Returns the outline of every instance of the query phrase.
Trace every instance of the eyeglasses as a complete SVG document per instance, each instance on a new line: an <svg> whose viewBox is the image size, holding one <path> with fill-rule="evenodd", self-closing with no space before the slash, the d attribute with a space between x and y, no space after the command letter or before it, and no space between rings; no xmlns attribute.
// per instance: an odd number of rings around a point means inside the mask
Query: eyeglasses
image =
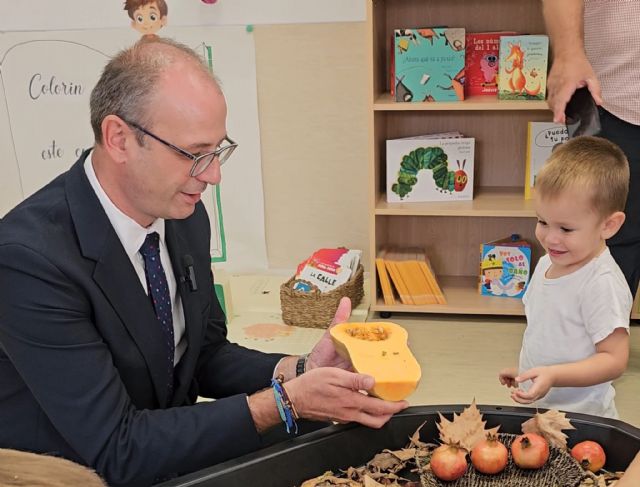
<svg viewBox="0 0 640 487"><path fill-rule="evenodd" d="M197 156L166 141L144 128L134 122L130 122L123 119L123 121L137 130L149 136L187 158L191 159L194 162L190 171L190 176L194 177L204 172L217 156L220 165L223 165L229 158L236 148L238 144L226 136L222 141L228 144L220 147L214 151L203 154Z"/></svg>

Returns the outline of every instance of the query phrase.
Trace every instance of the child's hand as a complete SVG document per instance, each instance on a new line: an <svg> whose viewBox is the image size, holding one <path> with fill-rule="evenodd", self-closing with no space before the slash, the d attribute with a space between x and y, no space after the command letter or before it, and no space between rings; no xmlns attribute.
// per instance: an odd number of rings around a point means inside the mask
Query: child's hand
<svg viewBox="0 0 640 487"><path fill-rule="evenodd" d="M517 387L518 383L515 379L518 374L518 369L514 367L509 367L511 368L506 368L500 371L499 376L499 380L501 384L510 387Z"/></svg>
<svg viewBox="0 0 640 487"><path fill-rule="evenodd" d="M519 384L527 380L532 380L533 384L528 391L517 389L511 393L511 398L516 402L523 404L530 404L544 397L554 385L554 379L552 371L549 367L537 367L524 372L513 379Z"/></svg>

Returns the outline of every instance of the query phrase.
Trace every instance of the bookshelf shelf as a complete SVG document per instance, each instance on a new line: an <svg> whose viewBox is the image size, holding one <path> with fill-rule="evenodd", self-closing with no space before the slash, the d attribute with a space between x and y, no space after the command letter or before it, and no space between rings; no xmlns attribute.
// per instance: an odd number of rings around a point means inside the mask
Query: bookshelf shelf
<svg viewBox="0 0 640 487"><path fill-rule="evenodd" d="M474 199L470 201L442 202L414 203L387 203L385 194L380 195L375 210L375 215L434 216L509 217L530 218L535 217L535 211L533 207L533 201L524 199L522 187L483 187L475 189Z"/></svg>
<svg viewBox="0 0 640 487"><path fill-rule="evenodd" d="M466 314L520 315L524 315L524 309L520 299L483 296L478 293L478 277L456 276L438 276L438 280L447 301L447 305L405 305L401 304L391 305L385 305L381 297L371 307L372 311L385 312L443 313Z"/></svg>
<svg viewBox="0 0 640 487"><path fill-rule="evenodd" d="M532 100L498 100L491 97L483 96L474 96L459 102L427 102L405 103L398 103L393 100L390 93L383 93L377 97L373 104L373 110L378 111L446 111L457 110L461 111L480 110L496 110L500 111L527 110L541 110L548 111L548 106L546 101Z"/></svg>
<svg viewBox="0 0 640 487"><path fill-rule="evenodd" d="M532 243L534 267L542 251L535 239L535 213L532 202L524 198L527 121L551 121L552 115L545 101L521 100L514 101L498 100L494 97L475 96L460 102L435 102L399 103L394 101L389 93L390 43L394 29L443 25L466 28L468 32L507 31L544 33L544 25L540 0L494 0L490 3L441 0L367 0L369 92L369 135L370 145L369 198L371 293L373 311L523 316L524 312L520 299L481 296L477 290L481 244L517 233ZM475 139L474 199L470 201L418 203L386 203L386 140L455 130ZM396 247L420 247L425 249L447 300L447 305L386 306L377 283L375 259L381 250Z"/></svg>

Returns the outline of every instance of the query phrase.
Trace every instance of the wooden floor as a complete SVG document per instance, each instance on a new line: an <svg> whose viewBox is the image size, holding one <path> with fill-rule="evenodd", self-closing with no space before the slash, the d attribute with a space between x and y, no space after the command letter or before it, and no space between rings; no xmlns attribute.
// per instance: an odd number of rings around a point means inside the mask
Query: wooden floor
<svg viewBox="0 0 640 487"><path fill-rule="evenodd" d="M434 315L422 314L412 315L395 313L390 320L405 326L409 334L409 344L421 365L423 376L418 388L409 399L411 405L469 404L475 397L477 404L518 406L510 398L507 389L499 384L497 376L499 369L508 366L516 366L525 324L523 318ZM279 306L279 285L281 278L256 278L231 279L236 313L229 326L229 339L246 346L262 350L296 354L308 352L322 335L323 330L315 328L290 327L282 324ZM626 373L614 383L617 392L616 405L622 420L640 428L640 326L631 326L631 356ZM354 320L362 321L366 315L366 308L361 306L354 314ZM369 315L369 320L380 318Z"/></svg>

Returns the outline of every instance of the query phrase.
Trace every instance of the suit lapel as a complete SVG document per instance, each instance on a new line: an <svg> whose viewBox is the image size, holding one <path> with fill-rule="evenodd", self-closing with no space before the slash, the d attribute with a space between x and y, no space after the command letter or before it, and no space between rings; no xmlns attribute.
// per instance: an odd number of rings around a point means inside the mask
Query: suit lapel
<svg viewBox="0 0 640 487"><path fill-rule="evenodd" d="M175 371L175 382L174 405L180 404L187 393L191 383L200 347L198 343L201 336L202 323L201 308L198 299L198 294L190 291L187 285L180 278L185 275L184 256L189 254L189 248L186 241L179 231L177 221L165 220L165 237L170 256L179 294L181 298L185 322L185 336L187 343L186 349Z"/></svg>
<svg viewBox="0 0 640 487"><path fill-rule="evenodd" d="M67 199L83 256L96 262L93 278L121 319L144 358L149 370L159 404L164 405L167 399L165 356L162 333L157 321L151 302L141 285L138 277L86 176L83 165L89 151L86 151L70 170L66 185ZM117 347L117 343L109 346Z"/></svg>

